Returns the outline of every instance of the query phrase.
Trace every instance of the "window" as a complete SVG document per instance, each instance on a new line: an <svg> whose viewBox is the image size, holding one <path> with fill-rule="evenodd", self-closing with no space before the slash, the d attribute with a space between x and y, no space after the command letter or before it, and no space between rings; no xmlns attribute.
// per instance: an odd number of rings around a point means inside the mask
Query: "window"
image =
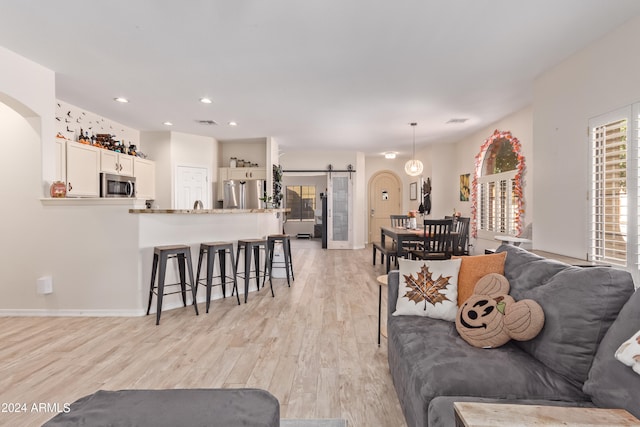
<svg viewBox="0 0 640 427"><path fill-rule="evenodd" d="M316 203L316 187L309 185L297 185L295 186L286 186L286 203L285 207L291 209L291 211L287 216L287 221L296 220L303 221L314 220L314 215Z"/></svg>
<svg viewBox="0 0 640 427"><path fill-rule="evenodd" d="M522 185L521 181L524 168L524 158L520 153L520 145L518 139L513 137L510 132L501 132L496 130L492 136L486 140L476 158L476 172L474 178L472 211L474 219L472 232L475 238L479 235L486 238L492 238L499 234L516 236L520 234L522 229L523 199Z"/></svg>
<svg viewBox="0 0 640 427"><path fill-rule="evenodd" d="M637 217L638 207L637 196L638 180L638 108L639 104L593 119L589 121L590 135L591 172L590 211L590 252L592 259L625 267L636 267L638 260L638 224Z"/></svg>

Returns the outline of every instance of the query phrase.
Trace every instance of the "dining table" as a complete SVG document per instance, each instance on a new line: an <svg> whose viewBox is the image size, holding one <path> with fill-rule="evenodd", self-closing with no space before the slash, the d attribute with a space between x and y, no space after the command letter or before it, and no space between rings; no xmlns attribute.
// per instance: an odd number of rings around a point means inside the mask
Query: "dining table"
<svg viewBox="0 0 640 427"><path fill-rule="evenodd" d="M391 239L395 243L396 253L396 259L405 256L407 252L406 247L415 246L424 242L424 227L419 227L414 229L402 227L381 226L381 233L380 240L382 245L385 246L387 237ZM451 247L453 247L453 242L458 234L457 232L451 231Z"/></svg>

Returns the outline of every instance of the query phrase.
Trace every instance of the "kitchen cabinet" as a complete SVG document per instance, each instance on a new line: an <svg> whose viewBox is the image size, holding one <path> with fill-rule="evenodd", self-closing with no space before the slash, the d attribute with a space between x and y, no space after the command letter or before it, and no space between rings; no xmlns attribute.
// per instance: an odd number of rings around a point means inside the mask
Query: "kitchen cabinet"
<svg viewBox="0 0 640 427"><path fill-rule="evenodd" d="M103 172L128 176L133 176L134 172L134 162L135 156L132 156L125 154L107 150L101 150L100 157L100 171Z"/></svg>
<svg viewBox="0 0 640 427"><path fill-rule="evenodd" d="M244 168L228 168L228 179L236 179L240 180L253 179L266 179L266 168L242 167Z"/></svg>
<svg viewBox="0 0 640 427"><path fill-rule="evenodd" d="M66 182L66 140L61 138L56 138L54 149L55 165L55 170L54 181Z"/></svg>
<svg viewBox="0 0 640 427"><path fill-rule="evenodd" d="M137 157L129 156L133 158L133 175L136 179L136 197L147 200L154 200L156 196L155 183L155 162Z"/></svg>
<svg viewBox="0 0 640 427"><path fill-rule="evenodd" d="M99 188L100 152L104 150L84 144L68 141L66 143L66 167L67 197L99 197Z"/></svg>

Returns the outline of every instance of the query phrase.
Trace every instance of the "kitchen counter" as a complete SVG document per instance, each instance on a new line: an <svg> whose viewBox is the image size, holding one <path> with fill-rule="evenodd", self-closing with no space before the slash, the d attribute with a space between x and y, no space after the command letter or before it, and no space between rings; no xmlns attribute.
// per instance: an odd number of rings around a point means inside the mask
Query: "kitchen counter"
<svg viewBox="0 0 640 427"><path fill-rule="evenodd" d="M197 215L206 214L239 214L262 213L279 213L290 212L290 209L278 208L269 208L267 209L129 209L129 213L140 214L199 214Z"/></svg>
<svg viewBox="0 0 640 427"><path fill-rule="evenodd" d="M190 246L194 273L196 273L200 244L204 242L227 241L235 244L240 239L264 238L268 235L282 232L284 213L291 210L282 208L272 209L136 209L134 205L124 213L137 225L137 237L138 281L136 301L141 311L146 310L152 266L154 246L182 244ZM182 301L179 294L164 296L163 310L182 307ZM167 269L166 283L175 283L179 281L178 270L173 266ZM220 286L212 288L212 299L222 298ZM206 292L198 291L198 302L205 302ZM253 281L249 292L256 292ZM240 285L240 294L243 294L244 287ZM152 310L156 309L154 304Z"/></svg>

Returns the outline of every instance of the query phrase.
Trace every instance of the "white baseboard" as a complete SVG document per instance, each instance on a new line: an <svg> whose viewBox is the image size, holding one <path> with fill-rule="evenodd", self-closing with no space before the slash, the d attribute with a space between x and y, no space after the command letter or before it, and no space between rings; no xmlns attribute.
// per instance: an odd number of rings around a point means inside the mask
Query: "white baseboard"
<svg viewBox="0 0 640 427"><path fill-rule="evenodd" d="M60 310L50 309L0 309L0 317L138 317L146 315L146 311L140 310L108 310L104 309L98 310L84 310L80 309L76 310L64 309Z"/></svg>

